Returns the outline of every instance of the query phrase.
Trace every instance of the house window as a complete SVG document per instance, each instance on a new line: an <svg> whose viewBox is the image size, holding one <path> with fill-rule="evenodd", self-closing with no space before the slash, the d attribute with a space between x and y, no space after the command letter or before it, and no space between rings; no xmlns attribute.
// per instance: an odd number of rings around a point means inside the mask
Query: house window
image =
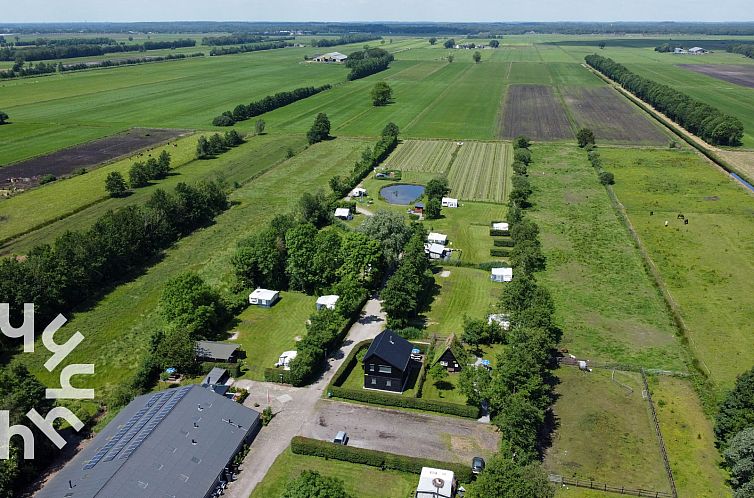
<svg viewBox="0 0 754 498"><path fill-rule="evenodd" d="M392 386L391 380L386 380L386 387L391 387L391 384Z"/></svg>
<svg viewBox="0 0 754 498"><path fill-rule="evenodd" d="M371 383L372 385L376 385L376 378L371 378Z"/></svg>
<svg viewBox="0 0 754 498"><path fill-rule="evenodd" d="M376 371L375 370L375 366L374 364L370 364L369 366L369 370L372 372Z"/></svg>
<svg viewBox="0 0 754 498"><path fill-rule="evenodd" d="M448 366L448 362L446 361L440 361L440 365L444 367L447 367Z"/></svg>
<svg viewBox="0 0 754 498"><path fill-rule="evenodd" d="M392 371L390 366L382 365L380 365L379 368L379 372L381 373L385 373L390 374Z"/></svg>

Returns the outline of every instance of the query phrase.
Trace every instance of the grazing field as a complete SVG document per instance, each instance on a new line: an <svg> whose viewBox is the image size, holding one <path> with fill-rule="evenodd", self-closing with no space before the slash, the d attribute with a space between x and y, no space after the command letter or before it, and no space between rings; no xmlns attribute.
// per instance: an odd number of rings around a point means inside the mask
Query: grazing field
<svg viewBox="0 0 754 498"><path fill-rule="evenodd" d="M613 172L616 178L614 189L650 256L656 265L668 290L679 306L681 315L689 331L689 346L721 390L732 386L735 377L754 364L754 333L750 325L754 320L754 261L751 256L754 249L754 195L693 153L669 150L605 150L601 151L605 168ZM681 213L689 224L678 218Z"/></svg>
<svg viewBox="0 0 754 498"><path fill-rule="evenodd" d="M265 498L281 496L292 480L296 478L305 470L315 470L324 476L337 478L343 480L345 490L352 496L357 496L361 498L405 498L412 494L418 482L418 476L414 474L390 470L381 470L380 468L312 456L295 455L288 448L277 458L264 478L254 489L250 498Z"/></svg>
<svg viewBox="0 0 754 498"><path fill-rule="evenodd" d="M226 291L234 281L231 259L238 241L264 226L274 215L292 210L301 194L325 187L332 175L348 173L368 141L339 139L314 145L290 160L276 164L285 158L285 149L267 155L265 150L249 149L243 158L237 158L246 166L248 174L270 170L232 193L230 199L236 205L216 218L214 224L187 237L165 252L164 257L143 273L107 292L103 298L86 309L68 315L69 322L58 334L61 342L78 329L86 338L69 357L69 361L96 364L95 375L82 377L77 385L95 388L95 404L102 402L109 391L134 372L142 356L147 350L152 332L163 325L155 307L166 281L184 271L196 271L212 285ZM42 366L47 357L42 354L18 355L14 361L23 362L43 382L55 384L57 373L50 373ZM252 359L255 351L246 351ZM225 154L216 160L224 161ZM311 164L321 165L312 169Z"/></svg>
<svg viewBox="0 0 754 498"><path fill-rule="evenodd" d="M237 317L239 323L233 330L239 334L237 339L230 341L239 343L247 354L245 361L248 369L242 377L260 381L264 379L264 369L273 367L282 352L296 349L296 341L306 335L306 322L315 310L315 297L296 292L282 292L280 301L271 308L266 308L258 306L250 306Z"/></svg>
<svg viewBox="0 0 754 498"><path fill-rule="evenodd" d="M680 67L721 80L750 88L754 88L754 65L734 65L712 64L708 65L698 64L681 64Z"/></svg>
<svg viewBox="0 0 754 498"><path fill-rule="evenodd" d="M510 139L523 134L533 140L541 141L550 140L562 140L572 138L573 134L570 124L560 101L551 86L537 85L513 85L509 87L503 110L501 137Z"/></svg>
<svg viewBox="0 0 754 498"><path fill-rule="evenodd" d="M447 174L458 148L457 142L430 140L407 140L402 142L382 165L389 169L397 169L405 171L416 171L443 174Z"/></svg>
<svg viewBox="0 0 754 498"><path fill-rule="evenodd" d="M657 415L677 488L680 496L707 497L712 498L730 496L730 491L725 483L726 475L719 465L721 458L715 446L715 440L711 422L705 416L700 407L699 399L690 382L674 377L660 376L650 380L650 388L656 408Z"/></svg>
<svg viewBox="0 0 754 498"><path fill-rule="evenodd" d="M661 129L637 108L625 98L608 86L601 87L564 87L562 91L565 103L569 109L578 127L586 127L593 130L598 144L604 141L644 145L649 144L667 144L668 138Z"/></svg>
<svg viewBox="0 0 754 498"><path fill-rule="evenodd" d="M465 200L486 201L501 203L505 203L510 187L510 178L512 174L510 167L513 161L512 145L499 142L494 143L476 142L466 142L458 151L456 158L450 170L449 182L453 195Z"/></svg>
<svg viewBox="0 0 754 498"><path fill-rule="evenodd" d="M552 294L556 305L556 319L564 333L561 344L577 356L599 362L627 364L653 368L685 371L685 365L672 322L662 300L643 267L640 256L627 232L619 220L584 151L574 146L538 146L532 148L534 159L529 169L533 189L531 216L540 226L543 250L547 258L547 267L540 277Z"/></svg>
<svg viewBox="0 0 754 498"><path fill-rule="evenodd" d="M558 396L553 409L558 424L545 459L545 466L548 472L559 474L565 477L598 481L614 486L623 486L657 491L670 492L670 487L663 465L647 402L642 397L643 385L639 373L616 371L614 382L612 370L596 369L587 374L574 367L562 367L555 372L560 381L555 389Z"/></svg>

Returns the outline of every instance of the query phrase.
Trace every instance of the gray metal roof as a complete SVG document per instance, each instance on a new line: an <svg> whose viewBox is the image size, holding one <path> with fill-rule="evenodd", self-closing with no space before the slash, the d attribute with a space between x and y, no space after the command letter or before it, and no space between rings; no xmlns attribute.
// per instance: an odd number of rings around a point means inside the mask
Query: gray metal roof
<svg viewBox="0 0 754 498"><path fill-rule="evenodd" d="M223 383L227 380L227 376L228 374L227 370L219 367L213 367L210 371L201 382L202 385L206 384L211 385Z"/></svg>
<svg viewBox="0 0 754 498"><path fill-rule="evenodd" d="M390 330L385 330L374 339L365 356L363 361L366 361L373 356L377 357L402 371L405 371L410 359L411 352L414 347L410 342Z"/></svg>
<svg viewBox="0 0 754 498"><path fill-rule="evenodd" d="M209 358L226 361L230 359L233 354L240 346L237 344L233 344L210 341L197 341L196 348L197 357Z"/></svg>
<svg viewBox="0 0 754 498"><path fill-rule="evenodd" d="M72 460L36 495L40 498L82 498L86 497L131 498L138 496L193 498L206 496L219 476L248 434L258 426L259 413L198 385L191 385L137 397L82 451Z"/></svg>

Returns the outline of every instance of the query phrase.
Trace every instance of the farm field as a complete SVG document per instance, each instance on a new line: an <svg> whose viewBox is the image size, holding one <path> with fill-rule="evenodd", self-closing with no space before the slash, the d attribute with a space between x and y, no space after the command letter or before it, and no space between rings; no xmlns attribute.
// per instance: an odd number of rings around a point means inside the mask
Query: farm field
<svg viewBox="0 0 754 498"><path fill-rule="evenodd" d="M68 316L69 322L59 333L61 342L77 329L86 337L69 357L71 362L92 362L98 366L94 374L81 381L82 387L94 387L96 392L95 405L103 401L109 392L126 377L133 373L148 346L151 332L162 325L156 306L165 281L184 271L196 271L210 284L226 290L233 278L230 259L235 250L237 241L263 226L275 215L292 209L301 194L325 186L331 176L349 171L367 141L339 139L315 145L295 157L276 166L262 176L234 191L230 198L236 205L216 218L214 224L183 239L167 251L162 259L143 273L111 290L98 302L88 309ZM285 157L285 151L281 150L278 155L266 156L251 148L244 159L246 165L261 171L272 166ZM42 364L45 360L42 355L26 355L18 356L15 361L23 362L44 382L55 382L55 375L46 371ZM320 168L311 168L311 164L321 164ZM293 176L297 182L289 182Z"/></svg>
<svg viewBox="0 0 754 498"><path fill-rule="evenodd" d="M509 191L512 173L510 167L513 161L512 145L499 142L494 143L480 142L466 142L459 149L448 176L452 194L463 200L487 201L501 203L505 202Z"/></svg>
<svg viewBox="0 0 754 498"><path fill-rule="evenodd" d="M754 182L754 151L738 151L722 150L717 153L721 156L746 178L748 178L749 182L750 183Z"/></svg>
<svg viewBox="0 0 754 498"><path fill-rule="evenodd" d="M680 67L724 81L735 84L751 88L754 88L754 65L730 65L716 64L712 65L694 64L681 64Z"/></svg>
<svg viewBox="0 0 754 498"><path fill-rule="evenodd" d="M609 87L575 87L569 86L561 89L565 103L573 118L579 128L586 127L593 130L598 143L611 142L651 145L665 145L669 139L656 123L651 122L645 115L624 97L615 90Z"/></svg>
<svg viewBox="0 0 754 498"><path fill-rule="evenodd" d="M614 189L650 256L658 268L668 290L680 307L680 313L689 330L690 347L720 389L731 387L736 376L753 365L754 336L750 326L754 317L754 283L750 277L754 269L751 255L754 248L754 226L751 221L754 203L751 193L692 153L668 150L605 150L601 152L606 169L614 172L616 179ZM688 220L688 224L677 217L680 212Z"/></svg>
<svg viewBox="0 0 754 498"><path fill-rule="evenodd" d="M315 310L315 297L296 292L281 292L281 300L271 308L267 308L256 306L250 306L237 317L239 323L233 330L239 334L237 339L229 341L239 343L248 356L244 361L248 368L242 377L260 381L264 379L264 369L273 367L282 352L296 349L297 338L301 338L306 335L306 322Z"/></svg>
<svg viewBox="0 0 754 498"><path fill-rule="evenodd" d="M289 448L278 457L265 477L254 490L249 498L264 498L280 496L286 489L291 480L295 479L303 470L314 470L325 476L343 479L345 491L352 495L365 498L406 498L415 491L418 480L418 475L363 465L311 456L293 454Z"/></svg>
<svg viewBox="0 0 754 498"><path fill-rule="evenodd" d="M674 326L661 298L643 267L640 256L627 232L619 220L584 151L574 146L549 146L537 145L532 148L533 161L529 168L533 189L531 216L540 226L543 250L547 258L547 267L540 277L552 293L556 306L556 319L563 331L561 345L580 358L596 361L682 371L686 369L680 344L674 334Z"/></svg>
<svg viewBox="0 0 754 498"><path fill-rule="evenodd" d="M511 139L520 135L524 135L535 141L551 140L565 140L573 137L573 132L560 100L556 96L552 87L543 85L510 85L504 107L501 128L501 137Z"/></svg>
<svg viewBox="0 0 754 498"><path fill-rule="evenodd" d="M458 149L457 142L426 140L404 140L382 165L388 169L399 169L405 171L416 171L442 174L447 173Z"/></svg>
<svg viewBox="0 0 754 498"><path fill-rule="evenodd" d="M595 369L588 374L573 367L561 367L555 373L561 382L555 388L558 397L553 408L558 425L545 459L545 467L548 472L575 479L593 480L615 486L669 492L670 486L666 476L648 406L641 393L643 386L640 375L636 373L616 371L614 383L611 370Z"/></svg>

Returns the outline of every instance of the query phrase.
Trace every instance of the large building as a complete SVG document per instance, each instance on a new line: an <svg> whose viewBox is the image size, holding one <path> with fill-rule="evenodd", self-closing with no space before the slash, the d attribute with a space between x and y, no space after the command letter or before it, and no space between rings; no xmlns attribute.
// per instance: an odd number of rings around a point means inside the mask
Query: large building
<svg viewBox="0 0 754 498"><path fill-rule="evenodd" d="M36 495L40 498L89 498L94 497L121 498L145 497L176 498L201 498L210 497L229 480L229 465L244 444L250 442L260 429L259 413L198 385L191 385L137 397L82 451L72 460Z"/></svg>

